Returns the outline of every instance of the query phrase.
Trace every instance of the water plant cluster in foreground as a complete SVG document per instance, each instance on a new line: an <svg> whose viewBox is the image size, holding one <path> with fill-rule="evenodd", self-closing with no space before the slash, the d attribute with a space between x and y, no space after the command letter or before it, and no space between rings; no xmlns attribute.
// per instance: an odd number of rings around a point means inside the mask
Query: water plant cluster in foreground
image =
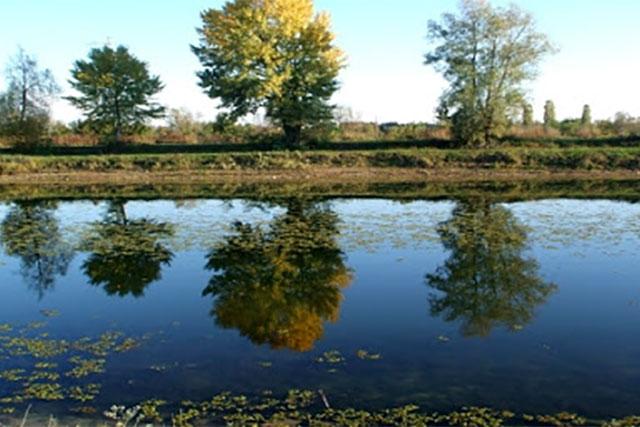
<svg viewBox="0 0 640 427"><path fill-rule="evenodd" d="M397 426L415 425L428 426L492 426L515 425L558 426L571 426L594 425L606 427L617 427L636 426L640 421L640 416L630 416L622 419L600 420L587 419L575 414L564 412L548 415L516 414L507 410L502 411L479 407L467 407L448 413L422 412L418 406L410 405L377 411L367 411L354 408L332 409L323 391L299 390L291 390L278 399L270 390L251 397L229 393L218 394L211 399L199 402L183 401L178 404L171 404L161 399L151 399L134 406L113 405L102 413L101 418L93 407L81 407L76 410L85 416L74 420L85 425L111 426L166 425L181 427L207 425L277 425L326 426L333 425L366 426L374 425ZM56 419L50 417L48 423L51 427L60 425ZM19 420L5 419L11 424Z"/></svg>
<svg viewBox="0 0 640 427"><path fill-rule="evenodd" d="M46 402L63 402L70 418L58 421L51 415L48 425L65 425L71 418L75 424L130 426L144 424L182 426L203 425L426 425L467 425L471 426L530 425L582 425L631 426L640 424L640 417L630 417L620 420L590 420L575 414L563 413L549 415L529 414L516 414L510 411L476 407L470 407L448 413L424 412L415 404L390 409L371 411L355 408L332 408L331 397L321 390L288 390L285 395L279 397L270 389L247 396L225 391L208 400L198 401L187 400L170 402L159 398L151 398L133 406L115 404L106 409L95 403L101 391L100 376L105 374L107 359L117 354L136 350L155 334L148 334L139 338L129 337L120 332L106 332L95 338L85 337L75 340L54 339L45 330L48 322L33 322L21 327L10 324L0 324L0 360L11 368L0 372L2 391L0 398L0 425L23 425L25 419L38 423L37 417L45 415L40 408L46 407ZM317 357L314 362L322 364L342 364L347 359L337 350L330 350ZM360 349L355 355L361 359L377 360L383 356ZM58 316L56 310L44 310L40 313L46 317Z"/></svg>

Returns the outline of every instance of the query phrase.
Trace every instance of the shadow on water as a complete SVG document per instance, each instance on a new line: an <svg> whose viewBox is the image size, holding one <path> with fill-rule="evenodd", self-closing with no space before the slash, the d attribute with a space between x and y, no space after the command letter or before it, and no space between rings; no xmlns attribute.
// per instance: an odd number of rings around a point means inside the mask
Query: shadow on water
<svg viewBox="0 0 640 427"><path fill-rule="evenodd" d="M539 264L532 258L527 256L527 232L508 209L483 199L464 199L458 201L450 219L440 224L437 230L445 249L450 252L449 258L433 273L426 276L427 285L435 291L428 296L432 316L442 316L447 321L457 321L461 323L461 334L468 337L477 336L487 337L495 327L505 326L512 332L521 329L533 319L536 307L545 303L550 294L556 291L557 285L545 282L539 274Z"/></svg>
<svg viewBox="0 0 640 427"><path fill-rule="evenodd" d="M0 240L8 256L20 258L21 264L20 270L24 281L30 289L35 291L41 300L48 291L53 290L56 280L56 276L65 276L69 265L74 256L74 252L70 245L64 242L54 213L57 208L57 202L49 201L16 201L11 207L1 225L1 235Z"/></svg>
<svg viewBox="0 0 640 427"><path fill-rule="evenodd" d="M215 272L203 294L215 297L211 314L218 325L224 328L237 330L256 344L268 344L274 349L286 348L302 352L311 350L324 333L324 321L337 321L343 296L341 290L351 283L352 275L345 263L345 256L336 243L338 217L325 206L301 199L290 199L285 202L286 212L274 219L266 229L239 222L233 224L234 232L208 254L206 268Z"/></svg>
<svg viewBox="0 0 640 427"><path fill-rule="evenodd" d="M145 218L132 220L127 217L124 200L110 201L104 219L93 224L89 235L81 249L91 253L83 265L83 270L92 285L103 286L108 295L112 295L142 297L147 286L161 279L162 265L169 266L173 257L173 252L160 240L172 237L175 228L167 222L159 222L153 219Z"/></svg>

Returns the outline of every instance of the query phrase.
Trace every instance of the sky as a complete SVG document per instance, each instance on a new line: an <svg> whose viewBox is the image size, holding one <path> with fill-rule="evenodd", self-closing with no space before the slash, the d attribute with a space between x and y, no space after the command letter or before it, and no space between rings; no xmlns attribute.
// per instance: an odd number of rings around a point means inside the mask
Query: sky
<svg viewBox="0 0 640 427"><path fill-rule="evenodd" d="M156 99L170 108L185 108L205 120L214 120L216 113L215 102L203 94L195 74L201 66L188 47L199 42L196 30L202 23L200 14L203 10L222 7L224 0L0 0L0 66L2 70L19 45L37 58L40 68L50 68L66 95L72 94L68 81L74 61L86 58L90 49L108 43L127 46L134 55L148 63L152 73L160 76L166 87ZM433 121L439 96L447 84L434 70L424 65L424 54L431 48L426 39L427 21L457 10L458 0L315 0L316 11L328 11L332 17L332 27L337 36L336 44L346 52L349 61L339 78L341 87L332 100L336 104L350 108L362 120L380 122L416 122ZM527 85L529 99L534 106L535 119L542 120L544 102L549 98L555 102L558 119L580 117L584 104L590 104L594 119L610 119L618 110L640 117L640 26L637 19L640 14L640 0L517 0L516 4L535 15L538 30L548 35L560 51L542 62L538 79ZM58 100L51 109L54 119L67 122L80 118L82 114L63 100ZM507 0L492 0L493 5L507 5ZM0 80L0 91L6 86L2 76Z"/></svg>

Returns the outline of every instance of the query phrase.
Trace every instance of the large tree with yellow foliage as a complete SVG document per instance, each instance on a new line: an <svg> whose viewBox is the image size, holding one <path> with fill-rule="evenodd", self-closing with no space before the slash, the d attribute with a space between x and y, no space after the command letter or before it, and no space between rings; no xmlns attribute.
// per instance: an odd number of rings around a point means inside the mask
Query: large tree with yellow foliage
<svg viewBox="0 0 640 427"><path fill-rule="evenodd" d="M234 122L238 119L263 108L267 118L280 125L285 133L287 145L291 147L300 141L303 127L332 117L333 106L328 102L338 87L337 76L344 63L344 53L333 44L335 35L330 31L330 16L325 13L314 14L313 0L235 0L226 3L221 10L211 9L202 13L203 27L198 30L201 37L199 46L192 46L192 50L199 57L204 69L198 73L201 86L210 97L219 100L224 111L219 117L221 123Z"/></svg>

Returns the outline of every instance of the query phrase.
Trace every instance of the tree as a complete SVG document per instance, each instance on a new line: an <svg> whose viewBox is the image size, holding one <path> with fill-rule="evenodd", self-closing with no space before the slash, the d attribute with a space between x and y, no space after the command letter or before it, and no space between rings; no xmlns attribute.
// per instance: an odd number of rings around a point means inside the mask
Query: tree
<svg viewBox="0 0 640 427"><path fill-rule="evenodd" d="M3 134L16 138L18 143L22 145L38 144L49 122L50 104L60 92L60 88L55 81L50 69L40 70L35 57L29 55L20 47L17 52L10 60L6 72L8 87L5 93L0 96L0 130Z"/></svg>
<svg viewBox="0 0 640 427"><path fill-rule="evenodd" d="M584 105L581 120L581 124L584 126L590 126L592 123L591 109L589 105Z"/></svg>
<svg viewBox="0 0 640 427"><path fill-rule="evenodd" d="M544 108L544 126L549 128L557 126L557 122L555 108L555 104L550 100L546 100Z"/></svg>
<svg viewBox="0 0 640 427"><path fill-rule="evenodd" d="M218 116L219 123L231 123L249 114L254 114L264 108L266 117L283 128L287 145L291 148L300 141L302 129L309 125L332 118L333 106L328 102L338 87L337 76L344 63L343 52L333 45L334 36L330 29L330 17L323 12L314 16L312 0L235 0L226 3L221 10L211 9L202 13L203 27L199 29L200 45L191 47L205 69L198 73L200 85L210 97L219 99L225 112Z"/></svg>
<svg viewBox="0 0 640 427"><path fill-rule="evenodd" d="M428 40L438 45L426 55L426 64L434 66L437 71L441 72L450 85L441 97L439 112L446 111L450 116L454 134L459 143L471 146L485 146L500 136L506 124L510 112L522 104L524 95L523 83L536 77L536 67L540 60L553 49L546 36L536 31L534 20L530 14L523 11L513 4L506 8L493 8L486 0L462 0L459 15L444 14L440 22L430 21L428 25Z"/></svg>
<svg viewBox="0 0 640 427"><path fill-rule="evenodd" d="M84 111L89 125L98 133L113 136L116 142L121 142L123 133L134 133L140 130L147 120L163 117L165 109L151 99L164 87L158 76L150 76L148 69L148 65L129 53L127 47L119 46L115 50L106 46L100 49L92 49L89 54L89 59L76 61L72 70L72 78L69 82L74 89L82 94L81 96L70 96L65 98L74 106Z"/></svg>
<svg viewBox="0 0 640 427"><path fill-rule="evenodd" d="M47 291L53 289L57 275L65 276L70 262L73 258L74 253L70 245L64 241L56 218L53 213L57 206L53 202L25 201L14 202L2 223L0 240L9 256L19 257L21 261L21 274L28 287L36 291L41 300Z"/></svg>
<svg viewBox="0 0 640 427"><path fill-rule="evenodd" d="M529 126L533 125L533 108L531 104L527 103L525 103L522 108L523 108L522 124L525 126Z"/></svg>
<svg viewBox="0 0 640 427"><path fill-rule="evenodd" d="M104 220L94 224L90 234L84 243L82 249L91 253L83 265L83 269L87 275L92 285L103 285L108 295L118 295L122 297L130 294L136 297L143 296L147 286L161 278L161 271L162 265L169 265L173 257L173 253L159 240L168 238L173 235L173 227L169 224L144 218L135 220L127 219L124 201L110 202Z"/></svg>
<svg viewBox="0 0 640 427"><path fill-rule="evenodd" d="M207 269L216 271L204 293L216 297L211 313L220 327L237 329L256 344L269 344L273 349L288 348L295 351L307 351L312 349L316 340L320 339L324 332L324 322L337 320L343 295L341 289L349 285L352 279L351 273L344 263L344 255L335 242L337 217L331 212L299 199L293 199L286 202L288 212L274 219L268 230L241 223L234 224L235 233L208 254Z"/></svg>
<svg viewBox="0 0 640 427"><path fill-rule="evenodd" d="M492 205L485 200L461 200L454 210L451 219L441 224L438 229L444 248L452 254L433 274L426 275L428 284L435 292L430 295L431 315L444 315L446 321L460 320L462 324L462 334L466 336L488 336L494 327L503 325L514 331L521 329L533 318L536 306L544 303L549 295L557 289L555 285L545 282L538 274L538 263L533 259L525 256L527 235L525 230L507 209L498 205Z"/></svg>

